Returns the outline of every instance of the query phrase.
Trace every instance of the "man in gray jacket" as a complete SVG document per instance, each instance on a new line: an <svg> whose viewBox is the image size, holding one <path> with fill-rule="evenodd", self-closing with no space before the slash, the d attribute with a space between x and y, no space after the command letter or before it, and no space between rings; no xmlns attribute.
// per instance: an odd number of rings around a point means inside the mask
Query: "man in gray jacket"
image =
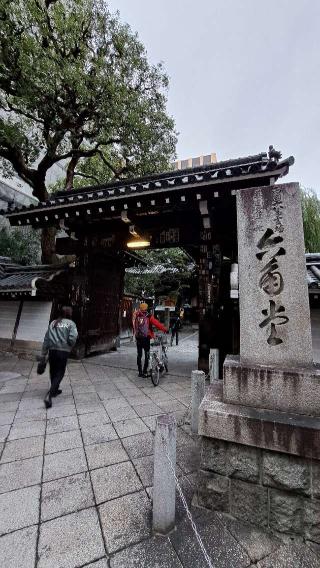
<svg viewBox="0 0 320 568"><path fill-rule="evenodd" d="M68 307L63 307L58 318L51 322L45 335L42 348L42 357L45 358L49 351L49 359L51 387L44 400L46 408L52 407L52 398L62 393L59 387L65 373L67 361L69 354L76 342L78 334L76 325L72 320L72 308Z"/></svg>

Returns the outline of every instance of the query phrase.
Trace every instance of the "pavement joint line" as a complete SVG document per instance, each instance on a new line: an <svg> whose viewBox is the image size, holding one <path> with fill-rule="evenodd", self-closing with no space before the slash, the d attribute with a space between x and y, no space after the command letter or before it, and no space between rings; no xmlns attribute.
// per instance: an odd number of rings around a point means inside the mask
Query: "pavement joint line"
<svg viewBox="0 0 320 568"><path fill-rule="evenodd" d="M97 563L102 560L107 560L109 566L109 559L106 555L104 556L98 558L98 559L91 561L87 562L89 563L82 564L76 568L86 568L87 566L91 566L93 563L93 565Z"/></svg>
<svg viewBox="0 0 320 568"><path fill-rule="evenodd" d="M100 513L95 494L92 480L90 472L88 458L85 450L85 446L81 429L80 428L80 433L82 441L83 449L87 466L88 471L89 473L89 477L94 503L95 508L98 519L100 530L101 535L105 550L105 553L108 558L109 552L107 546L102 524ZM79 429L80 427L79 416L77 411L77 417L79 425ZM90 381L90 377L88 373L87 374ZM72 388L72 394L74 398L73 390Z"/></svg>
<svg viewBox="0 0 320 568"><path fill-rule="evenodd" d="M44 468L45 448L46 438L47 424L48 420L47 419L47 410L46 412L46 420L44 438L43 452L42 459L42 466L41 477L40 486L39 507L39 513L38 528L36 542L35 566L35 568L37 568L38 563L39 559L39 541L40 537L41 521L41 512L42 502L43 480Z"/></svg>

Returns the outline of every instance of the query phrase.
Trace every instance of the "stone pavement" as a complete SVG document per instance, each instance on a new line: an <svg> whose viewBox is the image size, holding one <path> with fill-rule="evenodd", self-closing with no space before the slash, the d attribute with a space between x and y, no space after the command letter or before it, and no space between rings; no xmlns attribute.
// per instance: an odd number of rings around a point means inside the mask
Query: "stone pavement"
<svg viewBox="0 0 320 568"><path fill-rule="evenodd" d="M153 468L153 435L156 415L173 412L181 424L177 432L177 473L190 507L197 480L196 472L199 458L198 440L191 435L185 419L188 412L191 371L196 361L196 337L191 336L169 352L170 374L161 379L160 386L155 388L145 379L139 379L135 370L135 346L122 346L119 352L88 359L83 362L70 361L62 387L64 393L55 399L52 409L44 410L43 399L48 383L47 375L37 376L35 363L13 356L0 356L0 565L5 568L204 568L206 564L179 499L177 497L177 528L168 538L153 536L151 528ZM224 515L193 507L193 515L215 568L245 568L251 566L262 568L320 568L319 551L306 544L286 543Z"/></svg>

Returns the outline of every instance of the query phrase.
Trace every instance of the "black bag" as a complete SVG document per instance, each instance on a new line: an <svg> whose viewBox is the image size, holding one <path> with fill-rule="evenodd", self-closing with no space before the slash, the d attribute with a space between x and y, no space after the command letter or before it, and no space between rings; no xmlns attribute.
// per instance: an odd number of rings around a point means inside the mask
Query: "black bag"
<svg viewBox="0 0 320 568"><path fill-rule="evenodd" d="M37 367L37 374L41 375L45 372L47 363L47 359L45 357L41 357L43 358L40 358Z"/></svg>

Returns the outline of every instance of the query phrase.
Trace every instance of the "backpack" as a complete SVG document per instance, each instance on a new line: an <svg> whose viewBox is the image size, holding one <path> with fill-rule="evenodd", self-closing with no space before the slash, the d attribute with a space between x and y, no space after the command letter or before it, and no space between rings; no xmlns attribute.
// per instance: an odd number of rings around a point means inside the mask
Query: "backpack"
<svg viewBox="0 0 320 568"><path fill-rule="evenodd" d="M149 315L147 314L140 313L136 316L135 329L135 334L137 338L147 338L148 336L150 324L149 321Z"/></svg>

